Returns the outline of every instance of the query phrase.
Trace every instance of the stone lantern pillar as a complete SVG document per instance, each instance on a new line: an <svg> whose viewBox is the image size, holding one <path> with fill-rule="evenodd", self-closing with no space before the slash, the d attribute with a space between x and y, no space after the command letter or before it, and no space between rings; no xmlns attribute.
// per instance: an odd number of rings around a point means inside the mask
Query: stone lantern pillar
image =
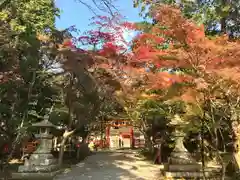
<svg viewBox="0 0 240 180"><path fill-rule="evenodd" d="M36 151L31 154L30 158L25 160L25 161L24 165L20 166L19 165L18 173L13 173L13 177L24 179L41 178L50 178L54 176L58 171L58 168L57 161L53 156L51 153L52 147L52 140L53 136L51 133L51 129L56 128L52 123L48 121L48 116L44 116L44 120L40 122L34 124L31 126L38 128L39 132L39 133L35 135L40 141L40 143L37 148Z"/></svg>

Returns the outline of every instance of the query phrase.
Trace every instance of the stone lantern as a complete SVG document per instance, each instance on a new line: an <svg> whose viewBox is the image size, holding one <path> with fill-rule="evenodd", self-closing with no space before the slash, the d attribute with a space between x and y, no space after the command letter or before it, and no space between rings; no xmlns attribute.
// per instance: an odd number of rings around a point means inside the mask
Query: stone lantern
<svg viewBox="0 0 240 180"><path fill-rule="evenodd" d="M201 166L201 165L196 162L191 156L191 155L185 147L183 143L185 135L184 131L183 130L186 124L187 123L183 121L179 115L175 115L170 124L175 127L175 147L172 152L169 159L169 163L166 169L167 171L165 174L167 178L171 177L178 178L197 178L201 177L201 172L200 174Z"/></svg>
<svg viewBox="0 0 240 180"><path fill-rule="evenodd" d="M54 176L58 171L59 167L58 169L57 161L53 156L51 153L52 147L52 140L53 136L51 133L51 129L56 128L56 126L52 124L52 123L48 121L49 116L44 116L44 120L40 122L33 124L32 126L37 128L39 129L39 133L34 136L39 139L40 143L37 148L36 151L31 154L30 158L25 160L25 161L24 165L20 166L19 165L18 173L13 174L13 176L18 178L20 177L24 179L41 178L41 179L50 178Z"/></svg>
<svg viewBox="0 0 240 180"><path fill-rule="evenodd" d="M172 153L171 154L170 159L169 159L171 164L191 164L196 164L197 162L193 159L191 155L186 148L185 149L184 142L185 134L183 130L187 123L182 120L178 115L175 115L175 116L171 123L170 124L175 127L175 134L174 132L175 140L175 148L174 148Z"/></svg>
<svg viewBox="0 0 240 180"><path fill-rule="evenodd" d="M52 146L52 141L53 135L51 134L51 130L54 129L56 129L56 126L52 124L52 123L48 121L48 116L44 116L44 120L40 122L33 124L32 126L37 128L39 129L39 133L34 135L36 136L35 137L40 140L40 144L36 151L35 152L50 154L51 154Z"/></svg>
<svg viewBox="0 0 240 180"><path fill-rule="evenodd" d="M202 170L202 164L196 161L191 155L185 147L184 144L184 138L186 135L184 131L185 126L186 127L187 123L178 115L176 115L172 120L170 124L175 127L175 147L172 152L169 159L169 163L165 168L165 176L168 178L184 178L188 179L189 178L198 179L202 179L203 177L203 172L207 178L216 177L215 175L220 172L216 169L211 167L205 167L204 173Z"/></svg>

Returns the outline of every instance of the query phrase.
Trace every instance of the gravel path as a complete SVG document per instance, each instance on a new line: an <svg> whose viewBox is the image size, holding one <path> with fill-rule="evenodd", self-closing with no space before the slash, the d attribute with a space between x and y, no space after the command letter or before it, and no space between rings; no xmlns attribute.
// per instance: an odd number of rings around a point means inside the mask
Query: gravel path
<svg viewBox="0 0 240 180"><path fill-rule="evenodd" d="M160 175L160 167L152 164L148 162L136 157L133 152L125 151L121 152L99 152L96 154L89 157L85 160L67 171L56 177L55 180L155 180L159 179Z"/></svg>

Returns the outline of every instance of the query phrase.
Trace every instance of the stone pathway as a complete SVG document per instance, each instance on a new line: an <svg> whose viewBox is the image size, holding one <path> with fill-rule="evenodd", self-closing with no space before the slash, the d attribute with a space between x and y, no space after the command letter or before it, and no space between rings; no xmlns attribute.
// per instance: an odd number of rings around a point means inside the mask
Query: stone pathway
<svg viewBox="0 0 240 180"><path fill-rule="evenodd" d="M160 168L158 165L154 165L135 156L134 152L128 151L118 151L114 152L99 152L96 154L89 157L85 160L77 165L54 178L54 180L156 180L160 179Z"/></svg>

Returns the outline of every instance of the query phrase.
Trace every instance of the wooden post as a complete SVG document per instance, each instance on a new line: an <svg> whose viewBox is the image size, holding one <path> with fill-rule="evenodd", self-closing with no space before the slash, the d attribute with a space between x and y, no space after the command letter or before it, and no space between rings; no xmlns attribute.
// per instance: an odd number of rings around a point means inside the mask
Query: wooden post
<svg viewBox="0 0 240 180"><path fill-rule="evenodd" d="M154 161L154 163L159 164L163 163L162 162L161 155L161 153L162 139L161 138L159 139L155 139L156 145L155 144L155 148L157 144L157 148L156 155Z"/></svg>
<svg viewBox="0 0 240 180"><path fill-rule="evenodd" d="M111 126L107 125L106 130L106 145L109 149L110 141L110 127Z"/></svg>
<svg viewBox="0 0 240 180"><path fill-rule="evenodd" d="M100 148L103 148L103 116L101 119L100 126L101 126L100 128L101 130L100 129L101 133L100 142L99 144Z"/></svg>
<svg viewBox="0 0 240 180"><path fill-rule="evenodd" d="M134 148L134 134L133 127L131 127L130 130L130 138L131 148Z"/></svg>

